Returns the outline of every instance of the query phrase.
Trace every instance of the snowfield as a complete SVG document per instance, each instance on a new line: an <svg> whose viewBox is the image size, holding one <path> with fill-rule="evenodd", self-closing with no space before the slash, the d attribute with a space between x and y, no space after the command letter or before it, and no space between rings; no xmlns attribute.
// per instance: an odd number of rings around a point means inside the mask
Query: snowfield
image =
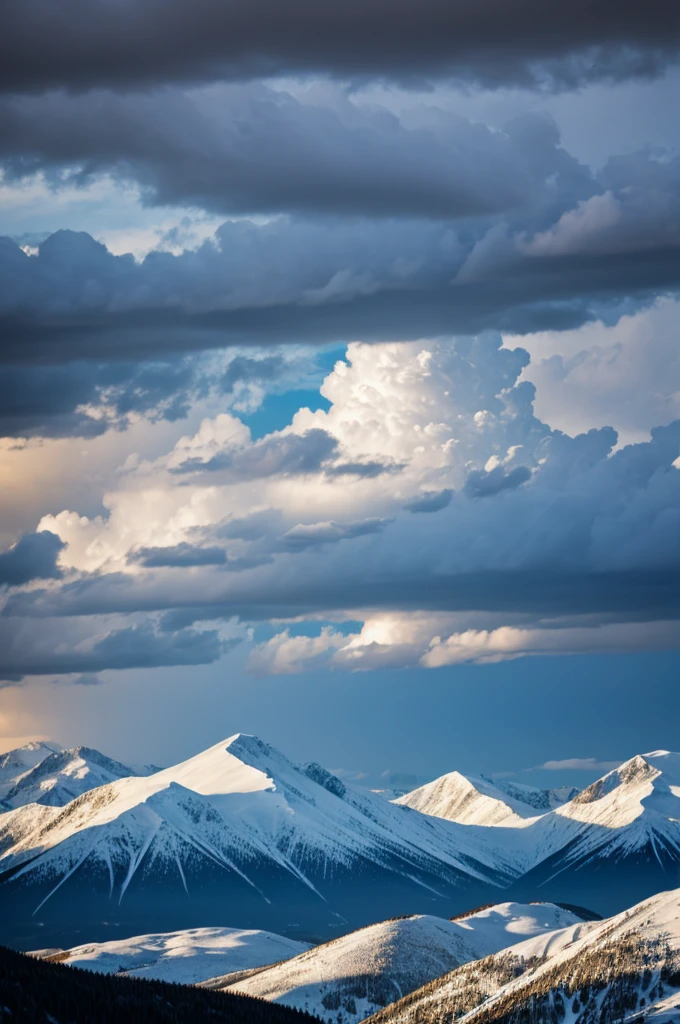
<svg viewBox="0 0 680 1024"><path fill-rule="evenodd" d="M144 935L123 940L81 945L66 951L52 950L41 951L43 956L81 968L107 974L119 974L185 984L196 984L220 974L248 971L296 956L308 949L309 945L264 931L229 928L201 928L168 933Z"/></svg>

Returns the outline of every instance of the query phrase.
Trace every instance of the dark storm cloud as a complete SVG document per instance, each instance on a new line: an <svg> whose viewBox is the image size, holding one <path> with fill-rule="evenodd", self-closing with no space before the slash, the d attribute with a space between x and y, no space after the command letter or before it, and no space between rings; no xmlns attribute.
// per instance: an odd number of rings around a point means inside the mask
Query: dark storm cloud
<svg viewBox="0 0 680 1024"><path fill-rule="evenodd" d="M56 563L60 552L65 546L64 542L56 535L48 531L43 531L38 533L24 535L12 548L0 554L0 585L17 586L38 579L59 578L62 574Z"/></svg>
<svg viewBox="0 0 680 1024"><path fill-rule="evenodd" d="M445 574L424 568L422 572L405 572L396 568L393 572L347 578L305 579L269 575L245 580L240 586L227 586L208 603L197 594L194 602L161 586L159 581L144 583L121 574L86 578L61 587L58 594L45 591L13 595L2 614L6 617L51 617L167 610L171 627L235 616L254 622L352 610L437 611L477 611L535 615L547 617L591 614L616 621L621 617L643 621L680 618L680 572L676 570L627 570L604 572L532 569Z"/></svg>
<svg viewBox="0 0 680 1024"><path fill-rule="evenodd" d="M148 547L139 549L128 556L128 560L136 562L148 568L169 567L189 567L219 565L225 564L227 560L226 550L219 547L198 547L185 542L169 547Z"/></svg>
<svg viewBox="0 0 680 1024"><path fill-rule="evenodd" d="M302 102L287 93L256 84L185 94L178 90L123 96L107 93L0 98L0 160L9 179L42 170L49 174L69 168L68 182L82 182L101 172L137 182L143 188L146 202L197 207L221 214L290 212L455 217L493 213L528 204L541 187L540 142L528 132L519 147L515 139L450 113L432 110L409 126L384 108L361 108L352 104L339 92L336 98L341 110ZM579 176L577 161L561 153L562 171Z"/></svg>
<svg viewBox="0 0 680 1024"><path fill-rule="evenodd" d="M99 364L80 361L61 366L6 366L0 378L0 437L94 437L113 427L125 427L129 414L136 413L153 418L175 420L186 415L190 401L205 393L208 386L203 368L197 359L175 358L164 362Z"/></svg>
<svg viewBox="0 0 680 1024"><path fill-rule="evenodd" d="M439 74L488 85L531 84L551 75L553 83L571 85L590 79L616 79L632 74L651 74L674 58L678 49L678 9L673 0L651 0L644 4L606 0L574 0L569 6L548 4L540 0L479 0L475 5L456 0L371 0L371 4L353 0L293 0L285 4L262 0L169 0L119 0L115 3L96 0L5 0L0 50L0 86L11 93L62 86L78 90L104 84L122 88L172 80L198 80L325 72L341 76L430 77Z"/></svg>
<svg viewBox="0 0 680 1024"><path fill-rule="evenodd" d="M629 160L621 194L598 192L590 199L556 209L552 220L479 223L462 229L455 222L375 221L348 218L313 221L281 218L260 226L247 222L227 222L216 232L216 242L178 256L153 252L141 263L113 255L87 235L60 231L42 244L39 256L29 257L7 238L0 246L0 275L5 285L0 294L0 360L10 363L161 359L178 352L235 345L395 340L453 334L476 334L488 328L518 333L574 327L632 297L639 302L680 286L680 179L677 161L657 161L648 154L645 160Z"/></svg>
<svg viewBox="0 0 680 1024"><path fill-rule="evenodd" d="M0 625L0 679L18 680L25 676L81 673L87 675L108 669L117 670L182 665L198 665L213 662L234 645L233 641L222 641L216 630L199 631L187 628L172 632L157 630L153 623L145 622L124 628L111 630L102 638L84 647L77 642L83 638L67 625L61 630L46 629L38 636L23 623L20 628L6 628L6 624Z"/></svg>

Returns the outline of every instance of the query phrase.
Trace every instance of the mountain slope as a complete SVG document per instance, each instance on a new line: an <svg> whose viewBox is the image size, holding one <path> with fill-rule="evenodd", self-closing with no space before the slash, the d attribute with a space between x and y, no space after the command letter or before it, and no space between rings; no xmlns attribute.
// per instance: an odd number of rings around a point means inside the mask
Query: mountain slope
<svg viewBox="0 0 680 1024"><path fill-rule="evenodd" d="M655 896L608 920L574 925L525 941L476 963L464 966L434 981L372 1017L371 1024L430 1024L455 1018L468 1024L533 1024L565 1020L572 1024L649 1019L659 1021L680 1013L680 890Z"/></svg>
<svg viewBox="0 0 680 1024"><path fill-rule="evenodd" d="M127 939L83 945L66 950L46 950L36 955L72 966L105 974L113 974L185 984L195 984L212 978L216 975L246 971L263 967L298 955L309 949L309 944L299 942L268 932L254 930L250 931L232 928L202 928L175 932L137 936Z"/></svg>
<svg viewBox="0 0 680 1024"><path fill-rule="evenodd" d="M18 1024L57 1024L108 1024L123 1021L127 1024L261 1024L313 1024L313 1019L289 1008L239 996L212 992L193 986L172 985L162 982L123 977L109 977L44 961L0 947L0 1020Z"/></svg>
<svg viewBox="0 0 680 1024"><path fill-rule="evenodd" d="M74 748L51 752L32 768L20 776L6 794L5 802L8 807L14 808L31 803L36 803L62 807L83 793L116 780L134 775L145 776L154 773L151 767L133 768L112 759L91 748L81 746Z"/></svg>
<svg viewBox="0 0 680 1024"><path fill-rule="evenodd" d="M564 902L581 902L603 913L611 913L652 893L680 885L680 755L664 750L634 757L603 777L566 804L540 819L532 829L531 839L539 856L535 864L510 890L518 899L529 893Z"/></svg>
<svg viewBox="0 0 680 1024"><path fill-rule="evenodd" d="M523 827L540 813L534 806L515 798L482 777L467 776L455 770L395 800L396 804L408 806L423 813L461 824L491 827Z"/></svg>
<svg viewBox="0 0 680 1024"><path fill-rule="evenodd" d="M326 943L283 963L270 967L234 984L227 978L213 980L209 985L229 991L261 997L311 1012L321 1017L341 1013L343 1020L354 1024L383 1006L458 965L485 956L517 941L518 937L538 934L579 921L574 914L553 905L526 906L515 904L500 904L452 921L429 916L418 916L381 922Z"/></svg>
<svg viewBox="0 0 680 1024"><path fill-rule="evenodd" d="M6 796L15 786L20 778L41 762L44 758L60 749L57 745L44 741L40 742L36 741L27 744L22 747L11 750L0 755L0 804L5 800Z"/></svg>
<svg viewBox="0 0 680 1024"><path fill-rule="evenodd" d="M16 942L48 944L68 945L68 936L86 927L93 940L108 937L105 922L115 921L129 933L228 923L293 933L299 928L322 936L398 912L440 908L448 915L478 899L480 887L507 884L513 877L504 852L479 833L399 807L373 794L352 790L317 764L296 765L256 738L239 734L187 761L145 778L127 777L85 793L36 828L35 804L13 812L13 833L20 837L0 855L0 899L11 910L0 922ZM20 831L25 817L31 825Z"/></svg>

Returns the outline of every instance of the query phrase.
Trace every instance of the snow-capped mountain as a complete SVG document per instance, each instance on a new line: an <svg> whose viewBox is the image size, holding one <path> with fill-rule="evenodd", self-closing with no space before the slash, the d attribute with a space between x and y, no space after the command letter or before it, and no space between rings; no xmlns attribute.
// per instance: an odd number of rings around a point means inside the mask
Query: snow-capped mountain
<svg viewBox="0 0 680 1024"><path fill-rule="evenodd" d="M567 1020L572 1024L590 1024L594 1021L654 1020L655 1024L678 1019L680 1012L680 889L655 896L616 916L603 921L579 923L529 939L482 960L460 968L428 984L371 1017L371 1024L433 1024L454 1018L466 1024L543 1024L547 1021Z"/></svg>
<svg viewBox="0 0 680 1024"><path fill-rule="evenodd" d="M128 776L152 774L156 769L151 766L131 767L114 760L91 748L82 746L71 749L56 750L49 753L32 768L21 774L5 795L5 803L10 809L32 803L47 804L53 806L64 806L72 800L90 790Z"/></svg>
<svg viewBox="0 0 680 1024"><path fill-rule="evenodd" d="M23 776L41 762L44 758L60 749L56 744L44 741L34 741L13 750L0 754L0 805L4 801L6 796Z"/></svg>
<svg viewBox="0 0 680 1024"><path fill-rule="evenodd" d="M449 914L480 902L480 893L510 882L514 876L503 851L488 835L397 806L374 794L354 790L316 764L296 765L257 738L238 734L186 762L144 778L126 777L85 793L46 818L29 805L0 818L11 817L8 839L0 859L0 898L7 911L0 924L4 935L10 927L14 941L34 945L39 923L42 945L86 927L92 940L106 937L103 922L115 921L129 933L228 923L324 936L400 912L439 909Z"/></svg>
<svg viewBox="0 0 680 1024"><path fill-rule="evenodd" d="M211 981L211 987L263 998L307 1011L323 1019L341 1014L343 1021L355 1024L384 1006L459 965L488 955L516 942L521 937L533 936L578 923L579 917L555 905L523 905L507 903L494 906L453 921L422 915L386 921L359 930L314 948L292 959L265 969L233 984L228 977Z"/></svg>
<svg viewBox="0 0 680 1024"><path fill-rule="evenodd" d="M588 907L600 913L614 913L635 900L680 884L680 755L659 751L633 758L563 805L543 813L483 779L471 779L454 772L394 802L346 783L316 764L296 764L257 738L238 734L181 764L146 776L114 777L127 767L83 751L50 754L38 766L23 773L11 799L57 799L75 784L87 790L61 808L33 802L0 814L0 939L26 948L109 939L112 921L127 935L224 924L319 940L398 914L436 914L443 918L501 897L525 903L537 899ZM115 779L89 790L97 779Z"/></svg>
<svg viewBox="0 0 680 1024"><path fill-rule="evenodd" d="M522 827L541 813L536 807L510 795L485 778L465 775L457 771L453 771L397 799L396 804L408 806L423 813L461 824L491 827Z"/></svg>
<svg viewBox="0 0 680 1024"><path fill-rule="evenodd" d="M431 782L398 798L394 802L414 808L424 813L462 824L501 827L522 827L532 819L558 807L577 796L579 791L572 787L563 787L556 789L541 789L507 780L494 781L483 776L473 776L454 771L438 778Z"/></svg>
<svg viewBox="0 0 680 1024"><path fill-rule="evenodd" d="M114 974L186 984L196 984L220 975L251 971L297 956L311 947L307 944L265 931L230 928L200 928L175 932L137 936L127 939L81 945L68 950L48 949L34 953L42 958L106 974Z"/></svg>
<svg viewBox="0 0 680 1024"><path fill-rule="evenodd" d="M680 754L665 751L656 751L635 756L591 785L571 801L542 818L532 829L536 851L544 854L514 888L518 895L530 893L561 901L581 903L609 913L655 892L680 885Z"/></svg>

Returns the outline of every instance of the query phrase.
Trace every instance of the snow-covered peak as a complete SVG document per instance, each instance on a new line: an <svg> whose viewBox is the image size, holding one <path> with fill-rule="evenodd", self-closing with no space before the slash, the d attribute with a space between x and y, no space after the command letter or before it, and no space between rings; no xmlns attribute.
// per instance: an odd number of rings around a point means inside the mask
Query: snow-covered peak
<svg viewBox="0 0 680 1024"><path fill-rule="evenodd" d="M482 777L468 776L457 771L453 771L397 799L395 803L411 807L423 813L467 825L514 827L523 827L538 816L536 808L513 797Z"/></svg>
<svg viewBox="0 0 680 1024"><path fill-rule="evenodd" d="M88 791L107 784L118 779L134 775L149 775L153 770L148 767L136 769L110 758L91 747L80 746L75 748L50 752L16 780L12 788L7 791L5 801L9 807L15 808L31 803L35 803L61 807Z"/></svg>
<svg viewBox="0 0 680 1024"><path fill-rule="evenodd" d="M646 755L636 755L589 786L555 813L584 823L595 824L611 829L628 825L641 817L680 820L680 755L665 751L657 751Z"/></svg>
<svg viewBox="0 0 680 1024"><path fill-rule="evenodd" d="M57 745L48 741L31 741L23 746L0 754L0 801L4 800L7 794L16 784L21 777L41 762L44 758L62 749Z"/></svg>

